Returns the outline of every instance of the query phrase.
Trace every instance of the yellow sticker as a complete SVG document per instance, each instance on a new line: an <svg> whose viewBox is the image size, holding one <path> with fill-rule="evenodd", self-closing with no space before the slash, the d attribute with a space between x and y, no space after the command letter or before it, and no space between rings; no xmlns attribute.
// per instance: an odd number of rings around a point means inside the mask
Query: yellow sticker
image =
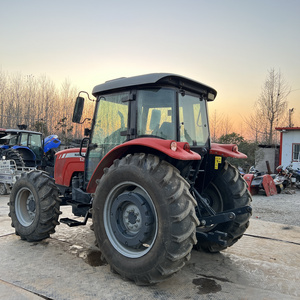
<svg viewBox="0 0 300 300"><path fill-rule="evenodd" d="M218 165L222 162L222 157L220 156L216 156L215 159L215 167L213 167L217 170L218 169Z"/></svg>

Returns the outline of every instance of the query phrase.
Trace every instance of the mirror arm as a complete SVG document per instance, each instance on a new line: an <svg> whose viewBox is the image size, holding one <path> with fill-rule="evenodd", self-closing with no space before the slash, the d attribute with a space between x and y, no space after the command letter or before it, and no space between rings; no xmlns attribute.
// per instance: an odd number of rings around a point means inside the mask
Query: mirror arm
<svg viewBox="0 0 300 300"><path fill-rule="evenodd" d="M79 124L83 124L86 120L90 121L92 119L88 118L85 118L83 121L78 123Z"/></svg>
<svg viewBox="0 0 300 300"><path fill-rule="evenodd" d="M81 93L85 93L90 101L94 102L95 100L96 99L91 99L89 95L90 94L85 91L81 91L78 93L78 97L79 97Z"/></svg>

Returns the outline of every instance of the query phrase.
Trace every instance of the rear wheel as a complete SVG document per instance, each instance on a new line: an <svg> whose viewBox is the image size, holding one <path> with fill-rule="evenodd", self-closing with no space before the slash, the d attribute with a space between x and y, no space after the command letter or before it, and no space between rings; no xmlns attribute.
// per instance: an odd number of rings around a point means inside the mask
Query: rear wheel
<svg viewBox="0 0 300 300"><path fill-rule="evenodd" d="M10 207L10 211L9 215L12 221L12 225L15 229L17 234L23 239L30 241L38 241L49 237L53 233L55 232L55 226L59 224L58 219L60 213L59 209L60 205L60 201L58 197L58 190L54 183L54 180L48 176L45 172L35 170L30 172L21 174L23 175L14 185L11 192L9 205Z"/></svg>
<svg viewBox="0 0 300 300"><path fill-rule="evenodd" d="M2 158L4 156L6 160L14 160L17 167L24 167L25 165L25 164L22 157L18 151L12 148L10 148L8 149L2 150L0 155L1 155Z"/></svg>
<svg viewBox="0 0 300 300"><path fill-rule="evenodd" d="M127 155L120 160L115 160L113 165L106 170L97 187L93 204L93 219L95 236L101 252L113 270L123 277L134 281L138 284L145 285L152 284L164 280L182 268L190 257L191 250L196 241L195 230L198 220L195 214L195 201L189 192L189 185L180 175L178 170L171 165L155 156L143 154Z"/></svg>
<svg viewBox="0 0 300 300"><path fill-rule="evenodd" d="M252 199L247 187L246 183L239 173L237 169L226 161L223 168L219 174L208 186L203 195L207 200L209 204L216 212L220 212L241 207L250 205ZM214 242L209 242L209 241L198 243L197 246L209 252L217 252L223 250L232 245L240 239L248 227L251 213L244 213L246 214L237 215L234 221L223 223L213 226L203 228L202 231L207 232L221 231L228 234L227 242L227 246L222 246Z"/></svg>

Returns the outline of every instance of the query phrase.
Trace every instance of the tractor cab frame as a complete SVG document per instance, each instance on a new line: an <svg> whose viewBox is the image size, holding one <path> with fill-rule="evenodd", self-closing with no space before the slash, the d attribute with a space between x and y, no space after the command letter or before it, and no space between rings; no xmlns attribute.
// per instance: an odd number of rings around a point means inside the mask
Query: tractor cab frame
<svg viewBox="0 0 300 300"><path fill-rule="evenodd" d="M83 187L89 193L95 192L96 180L102 176L104 168L110 166L115 158L139 151L154 154L167 161L180 170L181 174L190 184L194 184L197 178L202 183L197 185L199 192L203 191L214 175L215 165L222 164L226 157L245 158L246 156L238 151L236 145L227 145L211 144L210 139L207 106L207 102L214 100L217 94L216 90L199 82L177 75L165 73L157 73L127 78L122 78L111 80L96 86L93 90L93 94L96 98L96 103L91 129L86 131L91 135L84 140L89 142L85 158L85 183ZM73 117L74 122L80 123L85 99L79 95L76 100ZM217 157L217 163L212 157L208 158L210 153ZM211 167L207 173L209 163Z"/></svg>

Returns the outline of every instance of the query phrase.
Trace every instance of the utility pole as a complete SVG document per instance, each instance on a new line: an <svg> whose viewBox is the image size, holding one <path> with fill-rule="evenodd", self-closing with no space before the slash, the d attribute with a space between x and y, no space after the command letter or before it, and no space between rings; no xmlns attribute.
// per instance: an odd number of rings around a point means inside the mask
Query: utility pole
<svg viewBox="0 0 300 300"><path fill-rule="evenodd" d="M294 108L290 109L289 110L289 127L293 127L294 124L292 122L292 113L294 112Z"/></svg>
<svg viewBox="0 0 300 300"><path fill-rule="evenodd" d="M293 127L294 125L292 122L292 115L294 111L294 108L290 108L292 109L289 109L289 127ZM289 91L288 95L291 93L295 91L299 91L300 89L298 88L299 89L294 89L290 91Z"/></svg>

